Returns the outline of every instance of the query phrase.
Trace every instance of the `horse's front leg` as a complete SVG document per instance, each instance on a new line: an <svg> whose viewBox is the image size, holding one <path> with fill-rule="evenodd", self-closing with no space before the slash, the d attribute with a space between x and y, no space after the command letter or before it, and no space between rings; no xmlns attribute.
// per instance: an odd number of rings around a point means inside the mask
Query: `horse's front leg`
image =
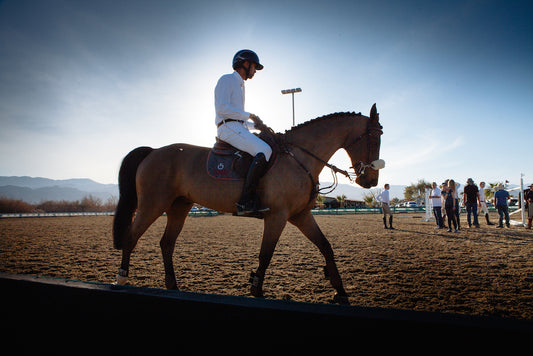
<svg viewBox="0 0 533 356"><path fill-rule="evenodd" d="M334 258L334 254L330 244L320 229L310 211L309 212L301 214L290 219L290 222L296 226L311 242L317 246L324 257L326 262L326 266L325 270L326 274L329 279L332 286L336 291L333 301L340 304L349 304L348 296L343 286L342 280L338 271Z"/></svg>
<svg viewBox="0 0 533 356"><path fill-rule="evenodd" d="M263 297L263 289L262 289L265 273L269 265L279 238L287 222L287 218L285 214L277 213L279 214L270 214L264 217L264 232L259 257L259 266L254 274L253 272L250 280L251 284L250 289L251 294L256 297Z"/></svg>

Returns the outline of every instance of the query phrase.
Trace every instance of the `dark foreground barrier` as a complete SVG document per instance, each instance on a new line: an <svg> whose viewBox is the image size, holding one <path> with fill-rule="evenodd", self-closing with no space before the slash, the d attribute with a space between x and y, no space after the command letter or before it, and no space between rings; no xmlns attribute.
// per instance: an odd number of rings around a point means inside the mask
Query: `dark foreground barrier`
<svg viewBox="0 0 533 356"><path fill-rule="evenodd" d="M394 339L418 343L433 339L460 344L481 338L492 342L514 338L518 341L529 339L533 332L533 321L402 310L308 303L173 291L158 289L112 285L24 275L0 273L2 334L7 342L2 345L6 350L11 342L23 348L38 345L39 351L48 350L56 351L67 345L77 344L79 354L96 345L108 351L115 347L121 350L138 350L139 346L180 350L193 348L199 353L205 350L230 351L244 348L269 347L285 344L299 345L309 349L316 347L362 347L371 337L389 341Z"/></svg>

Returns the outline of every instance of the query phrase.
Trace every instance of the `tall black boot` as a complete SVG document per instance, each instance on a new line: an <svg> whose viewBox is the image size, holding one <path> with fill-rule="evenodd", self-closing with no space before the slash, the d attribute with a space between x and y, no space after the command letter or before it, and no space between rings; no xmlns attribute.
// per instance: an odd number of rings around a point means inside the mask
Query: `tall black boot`
<svg viewBox="0 0 533 356"><path fill-rule="evenodd" d="M394 229L394 227L392 225L393 220L393 216L391 215L389 218L389 229Z"/></svg>
<svg viewBox="0 0 533 356"><path fill-rule="evenodd" d="M262 207L256 192L259 180L266 172L267 162L264 153L259 153L254 158L250 167L245 181L241 198L237 205L237 216L253 216L260 217L261 213L271 210L267 207Z"/></svg>
<svg viewBox="0 0 533 356"><path fill-rule="evenodd" d="M491 223L489 219L489 214L487 213L486 212L485 216L487 223L487 225L494 225L494 223Z"/></svg>
<svg viewBox="0 0 533 356"><path fill-rule="evenodd" d="M388 229L387 224L386 216L383 217L384 228L387 229Z"/></svg>

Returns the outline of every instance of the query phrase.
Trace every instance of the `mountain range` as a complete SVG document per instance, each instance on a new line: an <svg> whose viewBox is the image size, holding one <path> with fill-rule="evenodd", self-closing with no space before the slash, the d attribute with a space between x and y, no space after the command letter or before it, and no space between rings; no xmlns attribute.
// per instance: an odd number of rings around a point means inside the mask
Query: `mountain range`
<svg viewBox="0 0 533 356"><path fill-rule="evenodd" d="M89 179L75 179L57 180L39 177L17 176L0 176L0 197L12 199L19 199L33 204L45 201L73 201L80 200L89 195L102 199L103 202L112 197L118 197L118 184L102 184ZM365 195L369 194L370 189L364 189L355 185L343 184L339 184L334 191L326 195L333 197L344 195L349 199L354 200L363 200ZM405 186L399 185L392 185L390 191L391 199L396 197L403 200L403 193ZM326 187L332 183L327 182L322 182L320 187ZM372 192L379 192L383 188L372 188Z"/></svg>
<svg viewBox="0 0 533 356"><path fill-rule="evenodd" d="M370 189L366 189L362 188L357 185L353 184L338 184L334 191L325 195L329 197L335 197L345 195L347 199L359 201L363 201L365 196L371 194L371 191L375 196L385 189L382 187L377 187ZM403 201L404 197L404 193L405 185L390 185L389 194L390 199L397 198ZM330 185L330 182L321 182L320 185L322 187L326 187Z"/></svg>
<svg viewBox="0 0 533 356"><path fill-rule="evenodd" d="M38 177L18 176L0 176L0 197L21 200L33 204L45 201L73 201L80 200L89 195L101 199L105 203L108 199L113 197L118 198L119 194L117 184L102 184L86 178L76 179L56 180ZM338 184L335 190L325 195L329 197L334 197L345 195L347 199L360 201L364 200L364 196L372 193L376 194L383 190L382 186L369 189L364 189L354 184ZM397 198L403 201L405 185L391 185L389 193L391 199ZM518 190L512 190L519 186L513 185L509 185L510 194L514 196L518 196ZM330 186L331 182L321 182L320 186L325 187Z"/></svg>
<svg viewBox="0 0 533 356"><path fill-rule="evenodd" d="M21 200L33 204L45 201L75 201L80 200L89 195L101 199L105 203L109 198L118 197L118 184L102 184L89 179L77 179L55 180L46 178L22 176L23 177L11 176L0 176L0 197Z"/></svg>

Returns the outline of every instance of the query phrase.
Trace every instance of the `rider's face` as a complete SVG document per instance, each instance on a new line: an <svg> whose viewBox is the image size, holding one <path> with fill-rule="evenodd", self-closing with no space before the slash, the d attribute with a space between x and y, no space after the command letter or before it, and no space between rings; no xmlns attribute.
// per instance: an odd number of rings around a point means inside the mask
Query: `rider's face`
<svg viewBox="0 0 533 356"><path fill-rule="evenodd" d="M247 79L252 79L256 72L256 65L257 64L248 62L249 67L250 65L249 75Z"/></svg>

